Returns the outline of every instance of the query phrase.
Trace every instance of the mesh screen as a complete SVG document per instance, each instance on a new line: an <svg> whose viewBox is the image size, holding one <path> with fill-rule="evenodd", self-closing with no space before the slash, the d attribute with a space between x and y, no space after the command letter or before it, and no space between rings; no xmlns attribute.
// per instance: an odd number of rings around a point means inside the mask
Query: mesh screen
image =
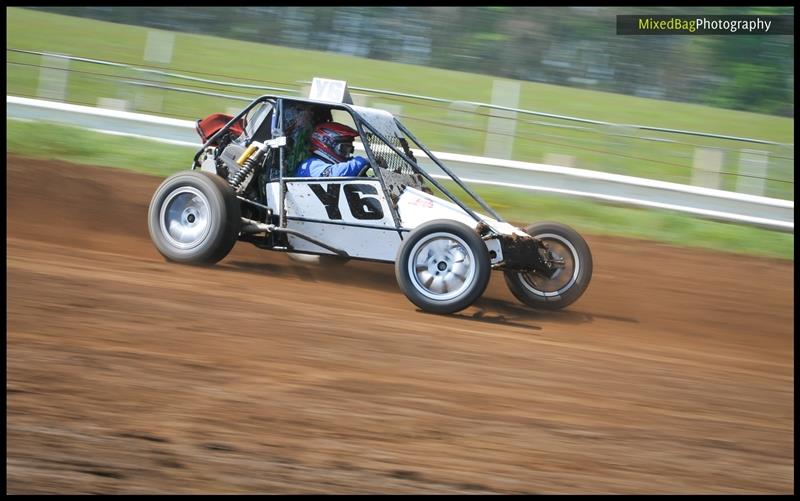
<svg viewBox="0 0 800 501"><path fill-rule="evenodd" d="M405 174L411 174L416 173L414 169L377 136L368 131L366 135L369 143L369 147L376 159L385 161L385 165L380 165L393 172ZM412 160L416 161L405 139L394 137L388 137L392 145Z"/></svg>

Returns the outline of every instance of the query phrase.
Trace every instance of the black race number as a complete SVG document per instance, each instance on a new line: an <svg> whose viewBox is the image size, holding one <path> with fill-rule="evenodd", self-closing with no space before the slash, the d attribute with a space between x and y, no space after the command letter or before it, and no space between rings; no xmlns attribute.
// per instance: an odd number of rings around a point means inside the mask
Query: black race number
<svg viewBox="0 0 800 501"><path fill-rule="evenodd" d="M383 219L384 215L376 187L369 184L356 184L344 184L344 193L351 212L354 218L364 220L378 220ZM309 184L310 188L322 203L326 210L328 217L333 220L341 220L342 218L338 205L341 191L339 183L328 183L324 190L321 184Z"/></svg>
<svg viewBox="0 0 800 501"><path fill-rule="evenodd" d="M352 214L356 219L371 220L378 220L383 219L384 215L381 206L380 201L377 195L377 190L373 185L363 184L346 184L344 188L345 195Z"/></svg>

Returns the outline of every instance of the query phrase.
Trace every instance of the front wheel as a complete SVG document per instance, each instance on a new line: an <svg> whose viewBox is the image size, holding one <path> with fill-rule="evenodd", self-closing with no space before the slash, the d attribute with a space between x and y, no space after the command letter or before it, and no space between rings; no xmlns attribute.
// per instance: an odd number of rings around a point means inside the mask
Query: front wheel
<svg viewBox="0 0 800 501"><path fill-rule="evenodd" d="M523 303L534 308L548 310L556 310L561 309L575 302L586 290L591 279L593 263L591 253L585 240L573 229L560 223L545 222L531 225L526 229L526 233L543 241L551 256L558 264L556 269L547 276L537 272L522 272L508 271L504 272L506 282L513 295Z"/></svg>
<svg viewBox="0 0 800 501"><path fill-rule="evenodd" d="M491 270L490 259L486 245L474 230L462 223L448 220L439 220L426 223L413 230L405 239L399 249L395 264L396 278L401 289L410 301L425 311L435 313L452 313L465 309L481 296L487 287Z"/></svg>
<svg viewBox="0 0 800 501"><path fill-rule="evenodd" d="M227 182L217 175L200 171L184 171L171 176L162 183L154 194L149 207L148 222L150 237L158 250L167 260L189 264L212 264L224 258L236 243L241 226L240 206L230 186Z"/></svg>

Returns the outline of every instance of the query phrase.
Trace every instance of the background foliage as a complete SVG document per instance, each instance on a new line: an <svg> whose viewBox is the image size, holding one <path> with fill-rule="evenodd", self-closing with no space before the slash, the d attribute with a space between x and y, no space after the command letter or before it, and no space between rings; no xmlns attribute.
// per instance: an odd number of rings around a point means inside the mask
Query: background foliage
<svg viewBox="0 0 800 501"><path fill-rule="evenodd" d="M794 15L792 7L344 7L116 7L36 7L41 10L117 22L337 53L575 87L793 117L793 86L794 48L792 36L616 36L616 15L630 14L663 15Z"/></svg>

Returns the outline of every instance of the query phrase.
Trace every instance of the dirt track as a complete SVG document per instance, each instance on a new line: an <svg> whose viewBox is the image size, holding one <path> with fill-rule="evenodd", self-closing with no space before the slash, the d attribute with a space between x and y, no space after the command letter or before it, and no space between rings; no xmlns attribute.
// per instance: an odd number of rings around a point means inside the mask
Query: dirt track
<svg viewBox="0 0 800 501"><path fill-rule="evenodd" d="M284 256L241 243L215 268L195 268L166 263L150 243L146 227L146 204L161 179L114 170L8 157L7 162L7 493L487 493L792 493L794 489L793 263L587 235L595 260L595 275L587 294L565 312L538 313L519 306L496 273L483 300L456 316L421 314L398 290L391 266L353 262L338 270L298 265Z"/></svg>

